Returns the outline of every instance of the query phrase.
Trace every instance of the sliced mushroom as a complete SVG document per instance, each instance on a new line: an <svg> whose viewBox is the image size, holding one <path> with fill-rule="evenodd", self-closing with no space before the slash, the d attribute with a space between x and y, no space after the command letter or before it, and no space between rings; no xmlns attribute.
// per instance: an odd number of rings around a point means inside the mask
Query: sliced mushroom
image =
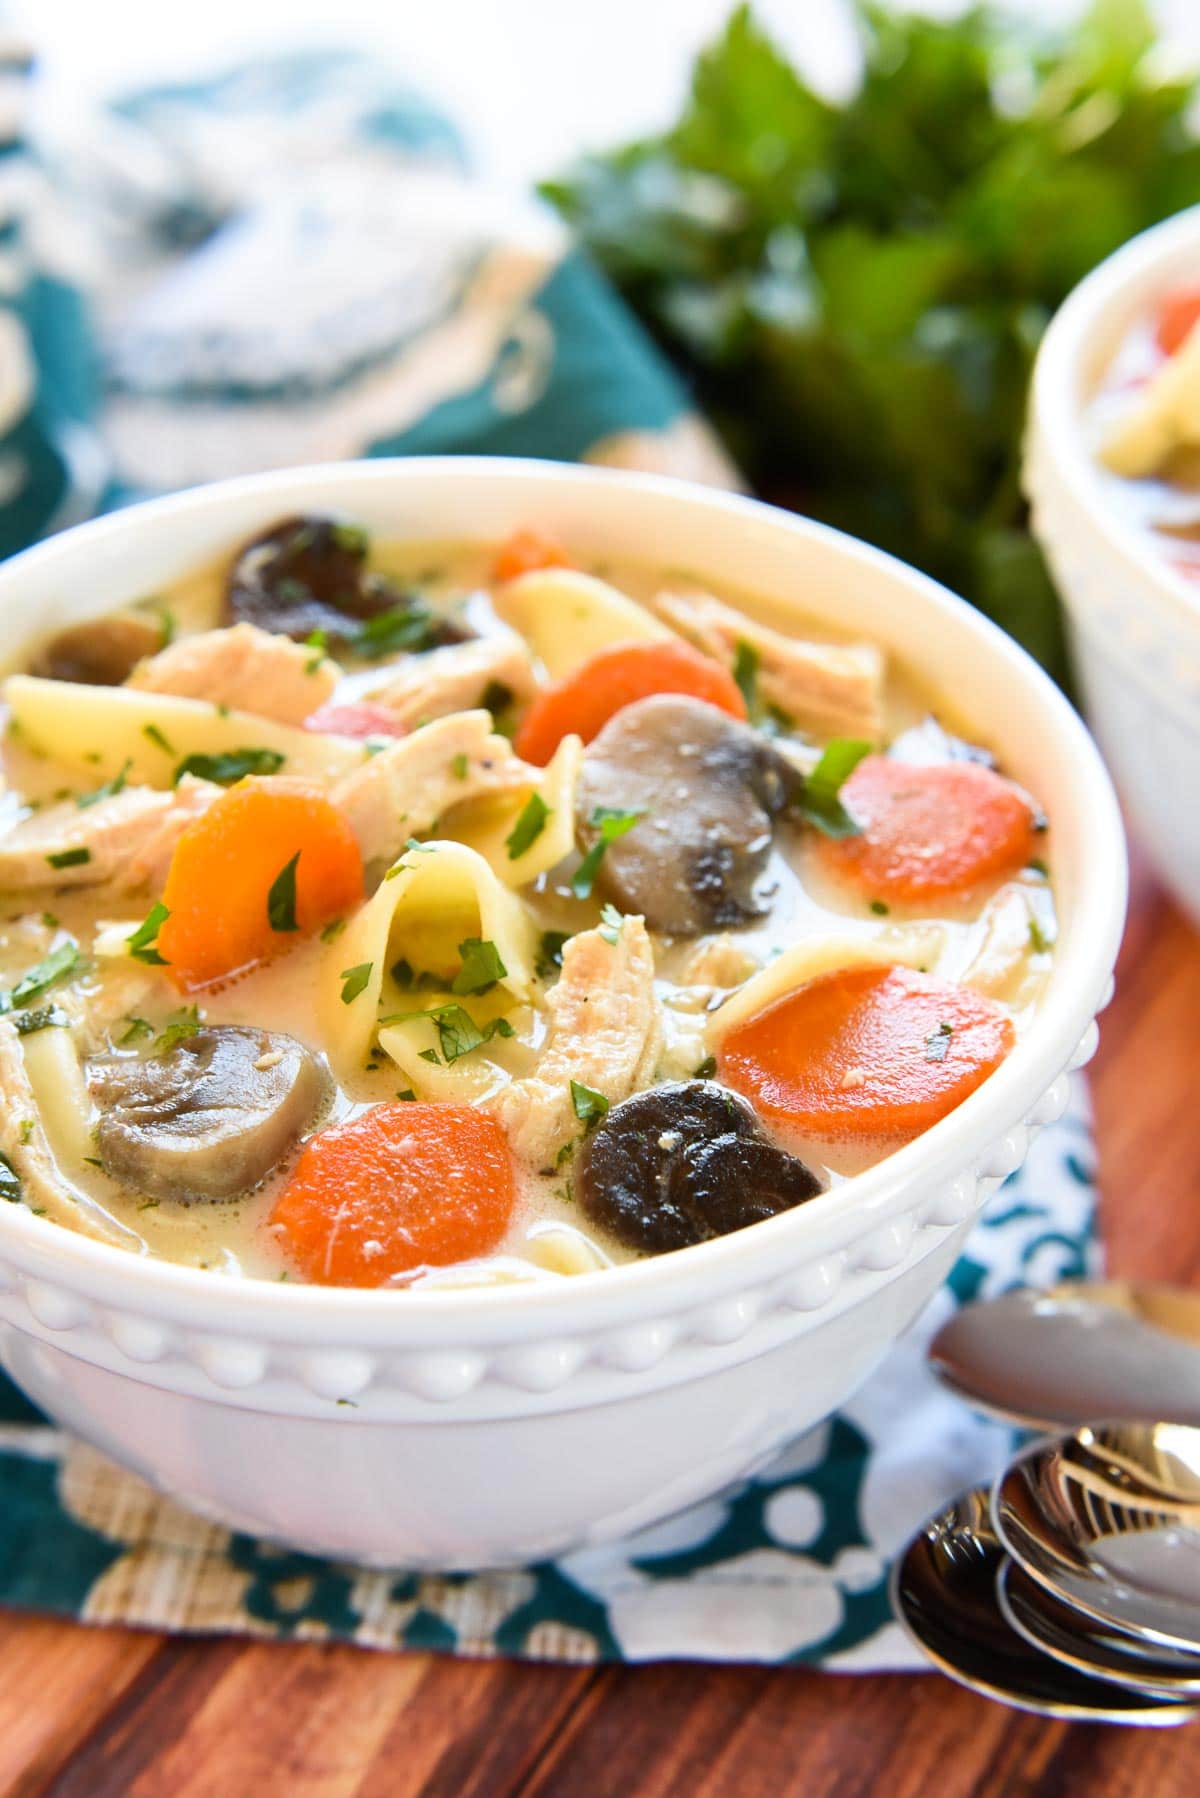
<svg viewBox="0 0 1200 1798"><path fill-rule="evenodd" d="M282 521L246 544L236 556L227 583L227 609L232 622L249 622L264 630L302 641L319 631L330 644L351 642L364 623L385 613L411 613L413 640L401 642L401 648L422 649L462 640L467 633L449 621L432 616L417 598L367 570L368 537L359 528L336 520L315 516L296 516Z"/></svg>
<svg viewBox="0 0 1200 1798"><path fill-rule="evenodd" d="M607 844L597 882L624 912L642 914L651 928L682 937L743 924L767 910L763 895L754 890L767 862L774 820L799 793L803 778L763 737L712 706L686 697L659 695L628 705L614 716L585 751L576 804L577 828L585 850L604 838L607 813L641 813L638 823Z"/></svg>
<svg viewBox="0 0 1200 1798"><path fill-rule="evenodd" d="M125 610L67 628L46 641L31 663L30 672L41 677L96 686L116 686L122 684L142 659L156 653L163 644L163 623L151 616Z"/></svg>
<svg viewBox="0 0 1200 1798"><path fill-rule="evenodd" d="M740 1229L802 1203L822 1190L820 1179L802 1162L767 1139L748 1103L713 1081L691 1081L661 1085L638 1094L614 1108L583 1146L576 1169L576 1186L585 1214L625 1246L654 1253L677 1249Z"/></svg>
<svg viewBox="0 0 1200 1798"><path fill-rule="evenodd" d="M318 1114L329 1093L329 1077L323 1063L297 1040L282 1033L241 1026L208 1026L171 1048L166 1054L141 1059L117 1055L94 1058L88 1068L88 1089L102 1112L97 1133L100 1160L106 1174L150 1198L227 1200L259 1185Z"/></svg>

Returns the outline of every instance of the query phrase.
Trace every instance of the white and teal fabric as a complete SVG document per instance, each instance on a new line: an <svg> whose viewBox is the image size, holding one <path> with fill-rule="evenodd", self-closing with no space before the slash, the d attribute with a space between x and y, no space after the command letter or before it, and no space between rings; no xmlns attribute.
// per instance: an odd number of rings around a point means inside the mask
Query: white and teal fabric
<svg viewBox="0 0 1200 1798"><path fill-rule="evenodd" d="M351 455L467 451L603 461L728 482L737 478L676 379L597 273L532 204L502 201L471 179L456 132L371 61L296 55L194 86L141 93L34 163L20 140L20 106L29 66L21 47L0 41L0 554L84 514L150 491L255 469ZM286 1553L191 1516L39 1418L12 1387L0 1382L0 1601L103 1621L561 1659L695 1657L878 1668L913 1664L886 1611L887 1561L928 1510L1000 1466L1011 1435L937 1392L923 1365L923 1343L957 1303L1016 1284L1071 1277L1091 1265L1093 1197L1090 1138L1081 1090L1064 1119L1041 1136L1026 1168L1000 1191L934 1306L852 1403L752 1479L626 1544L510 1573L436 1576L361 1571Z"/></svg>

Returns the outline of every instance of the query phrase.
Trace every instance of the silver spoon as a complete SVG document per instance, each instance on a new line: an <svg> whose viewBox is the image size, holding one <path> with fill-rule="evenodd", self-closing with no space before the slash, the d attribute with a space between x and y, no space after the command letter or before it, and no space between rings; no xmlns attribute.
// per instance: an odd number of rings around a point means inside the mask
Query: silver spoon
<svg viewBox="0 0 1200 1798"><path fill-rule="evenodd" d="M964 1307L939 1332L928 1349L931 1366L945 1385L979 1409L1029 1428L1053 1432L1093 1417L1119 1417L1154 1422L1165 1418L1200 1426L1200 1293L1165 1285L1098 1282L1066 1284L1046 1290L1023 1290Z"/></svg>
<svg viewBox="0 0 1200 1798"><path fill-rule="evenodd" d="M893 1567L890 1584L892 1610L904 1628L933 1663L959 1684L1024 1711L1081 1721L1107 1721L1152 1726L1173 1726L1200 1715L1200 1705L1154 1697L1081 1673L1034 1649L1004 1618L997 1606L996 1578L1005 1558L991 1521L987 1489L980 1487L968 1492L919 1529Z"/></svg>
<svg viewBox="0 0 1200 1798"><path fill-rule="evenodd" d="M1065 1605L1024 1573L1018 1564L1008 1559L1000 1569L996 1589L998 1607L1009 1624L1036 1649L1079 1671L1154 1696L1167 1698L1200 1697L1200 1657L1162 1649L1154 1653L1137 1639L1117 1633Z"/></svg>
<svg viewBox="0 0 1200 1798"><path fill-rule="evenodd" d="M1123 1423L1084 1425L1069 1435L1036 1443L1014 1459L993 1489L992 1515L1002 1545L1032 1578L1068 1606L1116 1630L1136 1635L1146 1642L1200 1654L1200 1430L1173 1423Z"/></svg>

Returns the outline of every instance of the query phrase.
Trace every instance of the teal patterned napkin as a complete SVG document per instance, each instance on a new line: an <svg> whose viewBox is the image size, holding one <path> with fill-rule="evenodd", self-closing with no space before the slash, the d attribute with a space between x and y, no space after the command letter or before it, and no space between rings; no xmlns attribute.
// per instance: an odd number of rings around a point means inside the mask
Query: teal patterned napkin
<svg viewBox="0 0 1200 1798"><path fill-rule="evenodd" d="M593 268L534 204L499 197L468 177L462 144L447 123L366 58L294 55L202 83L144 93L99 117L47 167L24 154L13 112L0 113L0 554L85 514L148 492L263 468L356 455L466 451L590 460L733 484L736 475L674 376ZM623 1544L512 1572L441 1576L369 1572L285 1552L196 1518L41 1418L11 1385L0 1381L0 1601L109 1622L568 1660L703 1657L875 1669L916 1664L887 1615L887 1561L931 1508L999 1468L1012 1436L938 1392L924 1366L924 1343L958 1303L1015 1285L1079 1276L1092 1265L1092 1152L1082 1088L1066 1115L1037 1140L1025 1169L1003 1186L935 1302L846 1408L738 1486ZM28 69L21 47L0 39L0 92L17 93Z"/></svg>

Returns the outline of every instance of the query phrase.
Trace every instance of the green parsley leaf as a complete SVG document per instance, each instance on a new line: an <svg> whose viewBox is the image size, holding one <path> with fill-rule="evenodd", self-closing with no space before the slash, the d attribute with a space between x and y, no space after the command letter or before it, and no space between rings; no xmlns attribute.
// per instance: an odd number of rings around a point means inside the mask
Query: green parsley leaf
<svg viewBox="0 0 1200 1798"><path fill-rule="evenodd" d="M872 749L871 743L861 739L837 738L827 744L816 766L806 779L799 808L805 820L825 835L835 838L842 838L860 834L859 827L843 806L839 796L841 787L857 765Z"/></svg>
<svg viewBox="0 0 1200 1798"><path fill-rule="evenodd" d="M925 1040L925 1060L932 1062L945 1062L953 1033L953 1026L943 1020Z"/></svg>
<svg viewBox="0 0 1200 1798"><path fill-rule="evenodd" d="M1047 953L1052 946L1053 939L1036 917L1031 916L1029 924L1029 941L1031 949L1036 953Z"/></svg>
<svg viewBox="0 0 1200 1798"><path fill-rule="evenodd" d="M150 965L168 965L165 958L158 952L156 945L160 928L170 915L168 908L158 901L151 909L143 923L126 940L132 957Z"/></svg>
<svg viewBox="0 0 1200 1798"><path fill-rule="evenodd" d="M346 927L347 919L343 917L333 919L323 927L320 933L320 941L327 943L331 942L343 932Z"/></svg>
<svg viewBox="0 0 1200 1798"><path fill-rule="evenodd" d="M161 1057L166 1055L179 1043L188 1039L200 1030L202 1022L198 1006L194 1004L177 1010L170 1015L156 1042L155 1055Z"/></svg>
<svg viewBox="0 0 1200 1798"><path fill-rule="evenodd" d="M716 1058L710 1055L703 1060L694 1071L693 1078L700 1080L709 1080L715 1076L717 1069Z"/></svg>
<svg viewBox="0 0 1200 1798"><path fill-rule="evenodd" d="M22 976L10 991L0 991L0 1014L28 1006L32 1000L43 995L54 984L72 973L79 967L81 959L78 945L73 938L68 938Z"/></svg>
<svg viewBox="0 0 1200 1798"><path fill-rule="evenodd" d="M167 754L174 755L176 751L160 728L155 723L147 723L143 728L143 735L153 744Z"/></svg>
<svg viewBox="0 0 1200 1798"><path fill-rule="evenodd" d="M119 794L124 788L133 761L128 758L118 773L109 781L90 791L76 794L75 803L79 809L86 809L102 800Z"/></svg>
<svg viewBox="0 0 1200 1798"><path fill-rule="evenodd" d="M267 915L270 928L277 932L295 932L298 928L296 916L296 871L301 851L297 852L284 866L270 886L267 901Z"/></svg>
<svg viewBox="0 0 1200 1798"><path fill-rule="evenodd" d="M128 1020L128 1028L117 1040L118 1046L125 1047L153 1037L155 1033L153 1025L147 1020L139 1016L127 1014Z"/></svg>
<svg viewBox="0 0 1200 1798"><path fill-rule="evenodd" d="M602 909L599 933L603 940L614 946L618 942L625 917L612 903L606 903Z"/></svg>
<svg viewBox="0 0 1200 1798"><path fill-rule="evenodd" d="M467 778L469 771L469 757L464 751L452 757L451 768L455 779L463 780Z"/></svg>
<svg viewBox="0 0 1200 1798"><path fill-rule="evenodd" d="M80 846L47 855L45 859L52 868L61 869L89 863L91 859L91 850L85 846Z"/></svg>
<svg viewBox="0 0 1200 1798"><path fill-rule="evenodd" d="M354 633L348 646L364 659L377 660L401 652L422 651L433 646L442 621L415 596L365 621Z"/></svg>
<svg viewBox="0 0 1200 1798"><path fill-rule="evenodd" d="M360 525L348 522L334 522L329 533L336 547L357 558L365 558L369 550L369 536L365 528Z"/></svg>
<svg viewBox="0 0 1200 1798"><path fill-rule="evenodd" d="M547 979L562 966L562 954L565 943L569 940L572 933L559 931L546 931L541 935L536 963L536 972L540 978Z"/></svg>
<svg viewBox="0 0 1200 1798"><path fill-rule="evenodd" d="M0 1200L16 1203L22 1199L22 1183L7 1156L0 1152Z"/></svg>
<svg viewBox="0 0 1200 1798"><path fill-rule="evenodd" d="M1027 865L1030 870L1045 879L1049 879L1049 869L1047 864L1043 859L1035 857L1031 859Z"/></svg>
<svg viewBox="0 0 1200 1798"><path fill-rule="evenodd" d="M71 1020L66 1012L56 1005L52 1004L40 1009L19 1012L13 1019L17 1032L22 1036L34 1033L48 1027L59 1027L68 1026Z"/></svg>
<svg viewBox="0 0 1200 1798"><path fill-rule="evenodd" d="M590 820L591 827L599 830L599 838L585 854L571 880L571 890L577 898L584 899L590 896L595 879L608 846L631 830L646 814L642 811L623 811L615 808L595 807Z"/></svg>
<svg viewBox="0 0 1200 1798"><path fill-rule="evenodd" d="M343 981L341 996L342 1003L348 1004L354 1001L366 988L370 981L373 968L373 962L366 962L342 971L340 976Z"/></svg>
<svg viewBox="0 0 1200 1798"><path fill-rule="evenodd" d="M407 1088L396 1092L395 1096L397 1100L411 1102L416 1100L416 1092L411 1088Z"/></svg>
<svg viewBox="0 0 1200 1798"><path fill-rule="evenodd" d="M601 1093L572 1078L570 1088L572 1104L576 1117L588 1127L600 1122L609 1111L609 1100Z"/></svg>
<svg viewBox="0 0 1200 1798"><path fill-rule="evenodd" d="M428 1009L395 1014L381 1020L381 1027L421 1018L431 1021L437 1033L442 1058L448 1066L497 1037L508 1038L514 1035L513 1027L504 1017L497 1017L481 1028L462 1006L450 1003ZM436 1061L438 1056L433 1051L420 1051L424 1059Z"/></svg>
<svg viewBox="0 0 1200 1798"><path fill-rule="evenodd" d="M736 644L733 677L741 692L749 715L753 717L757 708L757 686L760 658L758 650L744 639L739 639Z"/></svg>
<svg viewBox="0 0 1200 1798"><path fill-rule="evenodd" d="M869 905L869 909L874 915L881 916L885 916L889 915L890 908L886 903L878 899L872 899Z"/></svg>
<svg viewBox="0 0 1200 1798"><path fill-rule="evenodd" d="M486 685L479 702L481 708L490 712L494 719L512 705L515 696L511 688L499 681L493 680Z"/></svg>
<svg viewBox="0 0 1200 1798"><path fill-rule="evenodd" d="M530 796L505 841L509 860L515 860L528 850L541 834L551 814L551 810L539 793L534 792Z"/></svg>
<svg viewBox="0 0 1200 1798"><path fill-rule="evenodd" d="M286 758L281 752L263 747L247 747L212 754L195 753L184 758L175 770L172 784L177 784L186 775L228 786L249 775L269 776L278 772L283 766Z"/></svg>
<svg viewBox="0 0 1200 1798"><path fill-rule="evenodd" d="M462 959L462 966L451 982L450 991L458 995L483 993L492 989L498 981L506 976L507 970L493 941L469 937L458 945L458 952Z"/></svg>

